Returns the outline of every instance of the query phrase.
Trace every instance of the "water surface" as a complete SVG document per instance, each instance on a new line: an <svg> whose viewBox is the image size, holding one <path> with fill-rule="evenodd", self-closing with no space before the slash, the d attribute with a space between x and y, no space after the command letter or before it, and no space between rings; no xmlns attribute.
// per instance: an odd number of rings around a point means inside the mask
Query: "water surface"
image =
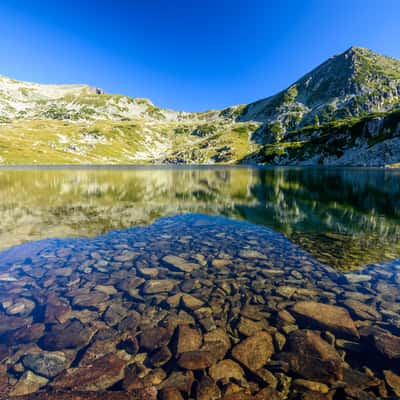
<svg viewBox="0 0 400 400"><path fill-rule="evenodd" d="M339 269L359 268L366 264L400 257L400 171L376 169L303 169L201 168L193 169L161 168L117 169L46 169L0 170L0 248L5 248L28 241L53 237L95 236L112 230L147 224L160 217L191 212L226 216L266 226L282 233L322 262Z"/></svg>
<svg viewBox="0 0 400 400"><path fill-rule="evenodd" d="M399 172L373 169L257 169L245 168L164 169L4 170L0 172L1 219L0 286L0 399L50 400L215 399L399 399L400 361L400 292L399 209L400 177Z"/></svg>

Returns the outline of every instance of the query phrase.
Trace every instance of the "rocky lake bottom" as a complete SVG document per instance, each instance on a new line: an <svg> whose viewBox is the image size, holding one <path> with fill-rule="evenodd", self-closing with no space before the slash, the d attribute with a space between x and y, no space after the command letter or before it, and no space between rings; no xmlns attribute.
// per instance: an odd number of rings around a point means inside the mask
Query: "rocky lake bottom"
<svg viewBox="0 0 400 400"><path fill-rule="evenodd" d="M93 238L49 239L25 243L0 252L0 399L17 400L169 400L192 399L200 400L295 399L310 400L335 399L400 399L400 259L370 264L361 269L343 272L323 264L283 235L269 228L226 218L194 214L161 218L147 226L113 231Z"/></svg>

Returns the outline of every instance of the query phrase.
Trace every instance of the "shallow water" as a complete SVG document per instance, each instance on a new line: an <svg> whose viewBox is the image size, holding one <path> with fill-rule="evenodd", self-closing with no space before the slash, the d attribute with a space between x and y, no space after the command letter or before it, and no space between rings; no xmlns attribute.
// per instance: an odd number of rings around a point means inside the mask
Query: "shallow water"
<svg viewBox="0 0 400 400"><path fill-rule="evenodd" d="M229 169L37 170L0 171L1 229L4 251L0 253L0 391L7 400L21 394L30 399L153 399L157 397L165 399L367 399L400 397L400 291L399 212L400 175L396 171L349 169Z"/></svg>
<svg viewBox="0 0 400 400"><path fill-rule="evenodd" d="M367 263L386 261L400 257L400 170L364 169L279 168L275 169L230 168L201 168L65 169L0 169L0 250L18 244L43 238L94 236L116 229L148 224L160 217L188 213L202 213L244 220L269 227L280 232L324 263L338 269L362 268Z"/></svg>

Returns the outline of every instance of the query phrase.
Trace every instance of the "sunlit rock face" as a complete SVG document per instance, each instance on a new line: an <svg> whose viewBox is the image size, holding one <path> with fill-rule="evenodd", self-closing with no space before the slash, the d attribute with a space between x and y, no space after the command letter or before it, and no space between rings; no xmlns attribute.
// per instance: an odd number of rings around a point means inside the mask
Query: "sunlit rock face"
<svg viewBox="0 0 400 400"><path fill-rule="evenodd" d="M200 214L185 215L163 218L148 226L115 231L94 238L50 239L22 244L0 253L0 387L7 399L119 399L194 398L232 398L257 399L324 395L375 398L376 393L395 393L400 336L400 261L365 266L362 272L343 274L320 263L280 233L254 224Z"/></svg>

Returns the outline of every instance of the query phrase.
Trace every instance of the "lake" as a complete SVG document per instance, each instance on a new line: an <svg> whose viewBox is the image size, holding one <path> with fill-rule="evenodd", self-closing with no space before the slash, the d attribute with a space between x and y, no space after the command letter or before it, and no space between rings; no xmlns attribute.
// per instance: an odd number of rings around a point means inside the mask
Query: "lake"
<svg viewBox="0 0 400 400"><path fill-rule="evenodd" d="M162 167L55 168L25 168L0 168L0 397L26 399L169 399L367 399L400 397L400 171L395 169L332 168Z"/></svg>

